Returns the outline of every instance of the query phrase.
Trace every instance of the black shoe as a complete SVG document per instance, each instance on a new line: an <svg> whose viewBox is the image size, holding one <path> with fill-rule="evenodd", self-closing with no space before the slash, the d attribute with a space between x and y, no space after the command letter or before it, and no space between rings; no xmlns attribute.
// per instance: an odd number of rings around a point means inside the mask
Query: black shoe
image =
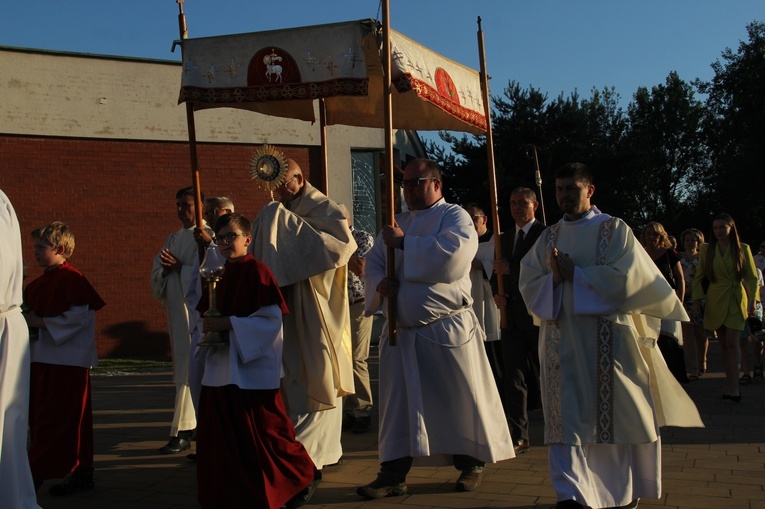
<svg viewBox="0 0 765 509"><path fill-rule="evenodd" d="M740 394L735 396L730 396L730 400L735 403L739 403L741 400L741 396Z"/></svg>
<svg viewBox="0 0 765 509"><path fill-rule="evenodd" d="M366 432L370 429L371 425L371 418L368 416L361 417L355 418L354 422L350 429L351 433L362 433Z"/></svg>
<svg viewBox="0 0 765 509"><path fill-rule="evenodd" d="M375 480L368 484L357 488L357 493L358 495L368 499L378 499L395 496L400 496L406 494L407 490L407 485L404 483L390 484L390 482L378 476Z"/></svg>
<svg viewBox="0 0 765 509"><path fill-rule="evenodd" d="M191 448L191 432L179 432L178 436L172 437L167 444L159 449L159 452L166 454L175 454Z"/></svg>
<svg viewBox="0 0 765 509"><path fill-rule="evenodd" d="M91 468L76 471L67 476L62 483L50 487L49 490L50 495L55 496L66 496L77 492L90 490L94 488L93 474L94 470L91 466Z"/></svg>
<svg viewBox="0 0 765 509"><path fill-rule="evenodd" d="M560 501L554 506L549 509L584 509L584 506L573 500L569 499L569 500Z"/></svg>
<svg viewBox="0 0 765 509"><path fill-rule="evenodd" d="M314 480L311 481L306 488L305 488L292 498L285 504L285 509L295 509L308 503L314 494L318 485L320 484L322 476L321 471L317 470L314 476Z"/></svg>
<svg viewBox="0 0 765 509"><path fill-rule="evenodd" d="M350 431L353 427L355 425L356 419L353 415L347 414L346 413L343 417L342 423L342 427L341 429L343 432Z"/></svg>
<svg viewBox="0 0 765 509"><path fill-rule="evenodd" d="M518 455L526 452L530 449L530 445L528 440L524 439L521 439L516 442L514 449L515 454Z"/></svg>
<svg viewBox="0 0 765 509"><path fill-rule="evenodd" d="M195 462L196 460L196 454L194 453L190 453L186 455L186 458L190 461Z"/></svg>

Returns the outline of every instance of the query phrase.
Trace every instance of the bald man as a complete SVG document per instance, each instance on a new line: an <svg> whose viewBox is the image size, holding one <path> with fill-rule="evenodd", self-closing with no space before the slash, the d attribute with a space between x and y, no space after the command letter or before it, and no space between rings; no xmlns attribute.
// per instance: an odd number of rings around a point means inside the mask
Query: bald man
<svg viewBox="0 0 765 509"><path fill-rule="evenodd" d="M298 439L303 443L317 468L338 462L341 456L342 396L354 393L347 284L347 263L357 247L345 216L337 204L311 185L304 177L302 170L294 160L287 158L288 166L284 182L274 191L277 199L264 207L253 222L251 252L271 269L285 297L290 313L284 316L284 339L282 393L288 413L293 421Z"/></svg>

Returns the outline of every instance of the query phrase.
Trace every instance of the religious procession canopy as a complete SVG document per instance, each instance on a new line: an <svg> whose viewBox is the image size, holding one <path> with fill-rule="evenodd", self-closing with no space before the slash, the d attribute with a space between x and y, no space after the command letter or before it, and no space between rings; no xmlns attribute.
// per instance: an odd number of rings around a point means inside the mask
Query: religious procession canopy
<svg viewBox="0 0 765 509"><path fill-rule="evenodd" d="M280 30L202 38L192 38L183 40L183 76L179 102L192 102L195 109L230 107L246 109L269 115L315 121L313 100L325 98L327 125L340 124L364 127L384 128L383 71L380 26L374 19ZM437 54L403 35L391 29L393 127L397 129L422 130L447 130L483 134L487 126L478 72Z"/></svg>

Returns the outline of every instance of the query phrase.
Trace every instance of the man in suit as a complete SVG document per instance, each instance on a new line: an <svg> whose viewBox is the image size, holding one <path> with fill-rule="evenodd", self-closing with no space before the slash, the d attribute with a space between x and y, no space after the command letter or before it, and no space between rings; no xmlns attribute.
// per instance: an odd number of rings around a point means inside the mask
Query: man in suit
<svg viewBox="0 0 765 509"><path fill-rule="evenodd" d="M494 261L494 270L497 275L504 278L504 295L495 294L494 298L498 307L506 306L507 324L501 330L501 344L504 386L502 393L505 412L515 446L516 455L529 449L529 425L528 416L529 402L537 402L539 395L539 367L538 340L539 328L535 326L519 290L520 261L530 249L544 230L546 225L534 219L538 204L534 190L520 186L512 191L510 200L511 212L515 225L512 235L504 234L502 241L502 252L506 258Z"/></svg>

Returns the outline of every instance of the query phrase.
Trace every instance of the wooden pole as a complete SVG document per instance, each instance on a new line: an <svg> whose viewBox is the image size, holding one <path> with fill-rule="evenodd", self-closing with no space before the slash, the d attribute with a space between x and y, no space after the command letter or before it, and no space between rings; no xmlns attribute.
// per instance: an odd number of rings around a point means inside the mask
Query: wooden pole
<svg viewBox="0 0 765 509"><path fill-rule="evenodd" d="M499 237L501 231L499 217L497 199L497 189L492 126L490 97L484 45L484 38L481 26L481 19L479 16L477 20L478 26L478 41L480 65L480 78L484 107L484 112L487 124L486 137L486 143L488 170L488 177L490 188L490 203L494 231L495 259L502 259L501 243ZM506 305L499 308L500 314L501 327L507 327ZM497 274L498 295L505 295L504 288L504 278Z"/></svg>
<svg viewBox="0 0 765 509"><path fill-rule="evenodd" d="M383 67L384 77L383 88L384 92L385 144L386 199L386 223L391 226L395 225L394 208L394 194L393 128L392 115L392 66L390 36L390 17L389 0L382 0L383 48ZM391 295L388 299L388 309L387 313L388 323L388 342L390 346L396 346L396 324L397 320L396 311L397 298ZM393 281L396 277L395 262L395 250L391 247L387 247L387 278Z"/></svg>
<svg viewBox="0 0 765 509"><path fill-rule="evenodd" d="M320 133L320 139L322 155L322 165L324 177L324 192L326 196L329 196L328 158L327 135L327 125L326 106L324 97L319 99Z"/></svg>
<svg viewBox="0 0 765 509"><path fill-rule="evenodd" d="M201 229L203 224L203 206L201 202L201 190L200 177L197 153L194 114L193 104L187 100L186 103L186 113L188 129L191 168L192 184L194 190L195 216L196 226ZM184 0L176 0L179 7L179 30L182 41L188 37L185 15L183 11L183 6ZM183 46L181 43L181 52L183 56Z"/></svg>

